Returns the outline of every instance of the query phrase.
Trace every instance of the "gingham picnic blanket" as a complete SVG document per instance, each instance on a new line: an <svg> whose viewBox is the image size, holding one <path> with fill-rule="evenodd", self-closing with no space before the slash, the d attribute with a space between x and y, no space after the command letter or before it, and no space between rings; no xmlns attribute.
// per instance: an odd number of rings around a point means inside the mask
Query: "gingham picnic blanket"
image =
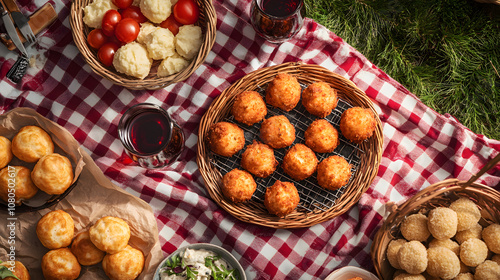
<svg viewBox="0 0 500 280"><path fill-rule="evenodd" d="M258 37L249 23L250 0L214 1L218 19L216 41L204 64L187 80L156 91L131 91L115 85L92 72L73 42L69 22L70 0L52 2L59 14L58 19L39 39L37 66L30 69L20 84L13 84L4 77L17 55L0 48L0 114L20 106L30 107L66 128L90 155L103 172L114 183L149 203L156 214L161 245L165 255L187 244L206 242L220 245L231 252L245 269L248 279L323 279L335 269L348 265L373 269L370 253L371 242L385 215L385 202L402 202L423 188L448 178L468 179L500 151L500 142L473 133L450 115L440 115L426 106L410 92L370 62L361 54L333 33L310 19L306 19L300 32L292 39L280 45L270 44ZM196 163L197 139L199 122L215 97L237 80L257 69L292 61L320 65L352 81L372 99L383 125L384 149L378 175L357 204L341 216L308 228L296 229L274 229L242 222L225 212L209 197ZM141 102L156 103L167 109L183 129L186 137L186 147L178 161L167 169L159 171L147 170L132 163L125 154L117 134L117 128L120 116L128 107ZM481 183L498 188L500 183L500 168L496 167L480 179ZM27 13L43 5L45 1L33 1L20 7Z"/></svg>

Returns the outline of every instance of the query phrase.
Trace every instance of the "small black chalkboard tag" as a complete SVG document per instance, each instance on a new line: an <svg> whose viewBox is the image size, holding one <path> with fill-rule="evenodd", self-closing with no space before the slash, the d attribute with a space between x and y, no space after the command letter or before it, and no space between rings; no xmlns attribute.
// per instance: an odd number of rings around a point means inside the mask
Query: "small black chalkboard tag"
<svg viewBox="0 0 500 280"><path fill-rule="evenodd" d="M29 65L29 61L27 57L23 55L20 55L14 64L9 70L6 76L10 80L15 83L19 83L24 75L26 74L27 69Z"/></svg>

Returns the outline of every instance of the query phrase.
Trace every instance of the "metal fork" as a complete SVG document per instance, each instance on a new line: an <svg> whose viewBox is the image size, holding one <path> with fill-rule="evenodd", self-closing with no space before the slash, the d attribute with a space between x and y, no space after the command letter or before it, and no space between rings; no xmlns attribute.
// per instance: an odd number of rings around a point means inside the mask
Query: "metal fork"
<svg viewBox="0 0 500 280"><path fill-rule="evenodd" d="M28 22L29 20L25 15L20 12L16 11L12 12L11 11L11 16L22 34L30 46L36 42L36 38Z"/></svg>

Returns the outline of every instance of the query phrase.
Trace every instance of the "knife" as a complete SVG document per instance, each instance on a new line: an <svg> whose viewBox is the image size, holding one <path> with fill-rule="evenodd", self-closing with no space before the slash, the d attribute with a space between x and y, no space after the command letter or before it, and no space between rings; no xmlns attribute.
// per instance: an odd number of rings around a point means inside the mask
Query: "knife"
<svg viewBox="0 0 500 280"><path fill-rule="evenodd" d="M28 57L27 51L22 43L20 38L14 25L8 13L4 8L3 5L0 5L0 14L7 32L14 44L22 54L23 56Z"/></svg>
<svg viewBox="0 0 500 280"><path fill-rule="evenodd" d="M16 0L1 0L2 4L4 4L4 8L9 12L11 17L18 28L22 34L26 41L30 43L30 45L35 42L36 38L29 24L28 23L29 19L23 14L22 14L15 1Z"/></svg>

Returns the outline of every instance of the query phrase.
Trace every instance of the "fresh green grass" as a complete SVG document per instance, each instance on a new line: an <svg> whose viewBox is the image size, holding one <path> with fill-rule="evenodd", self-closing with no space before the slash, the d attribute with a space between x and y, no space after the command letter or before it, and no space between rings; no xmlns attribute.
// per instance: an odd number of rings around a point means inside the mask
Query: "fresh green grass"
<svg viewBox="0 0 500 280"><path fill-rule="evenodd" d="M500 139L500 6L475 2L470 0L305 0L306 16L327 27L359 51L381 69L416 95L428 106L440 113L449 113L474 132L495 139Z"/></svg>

